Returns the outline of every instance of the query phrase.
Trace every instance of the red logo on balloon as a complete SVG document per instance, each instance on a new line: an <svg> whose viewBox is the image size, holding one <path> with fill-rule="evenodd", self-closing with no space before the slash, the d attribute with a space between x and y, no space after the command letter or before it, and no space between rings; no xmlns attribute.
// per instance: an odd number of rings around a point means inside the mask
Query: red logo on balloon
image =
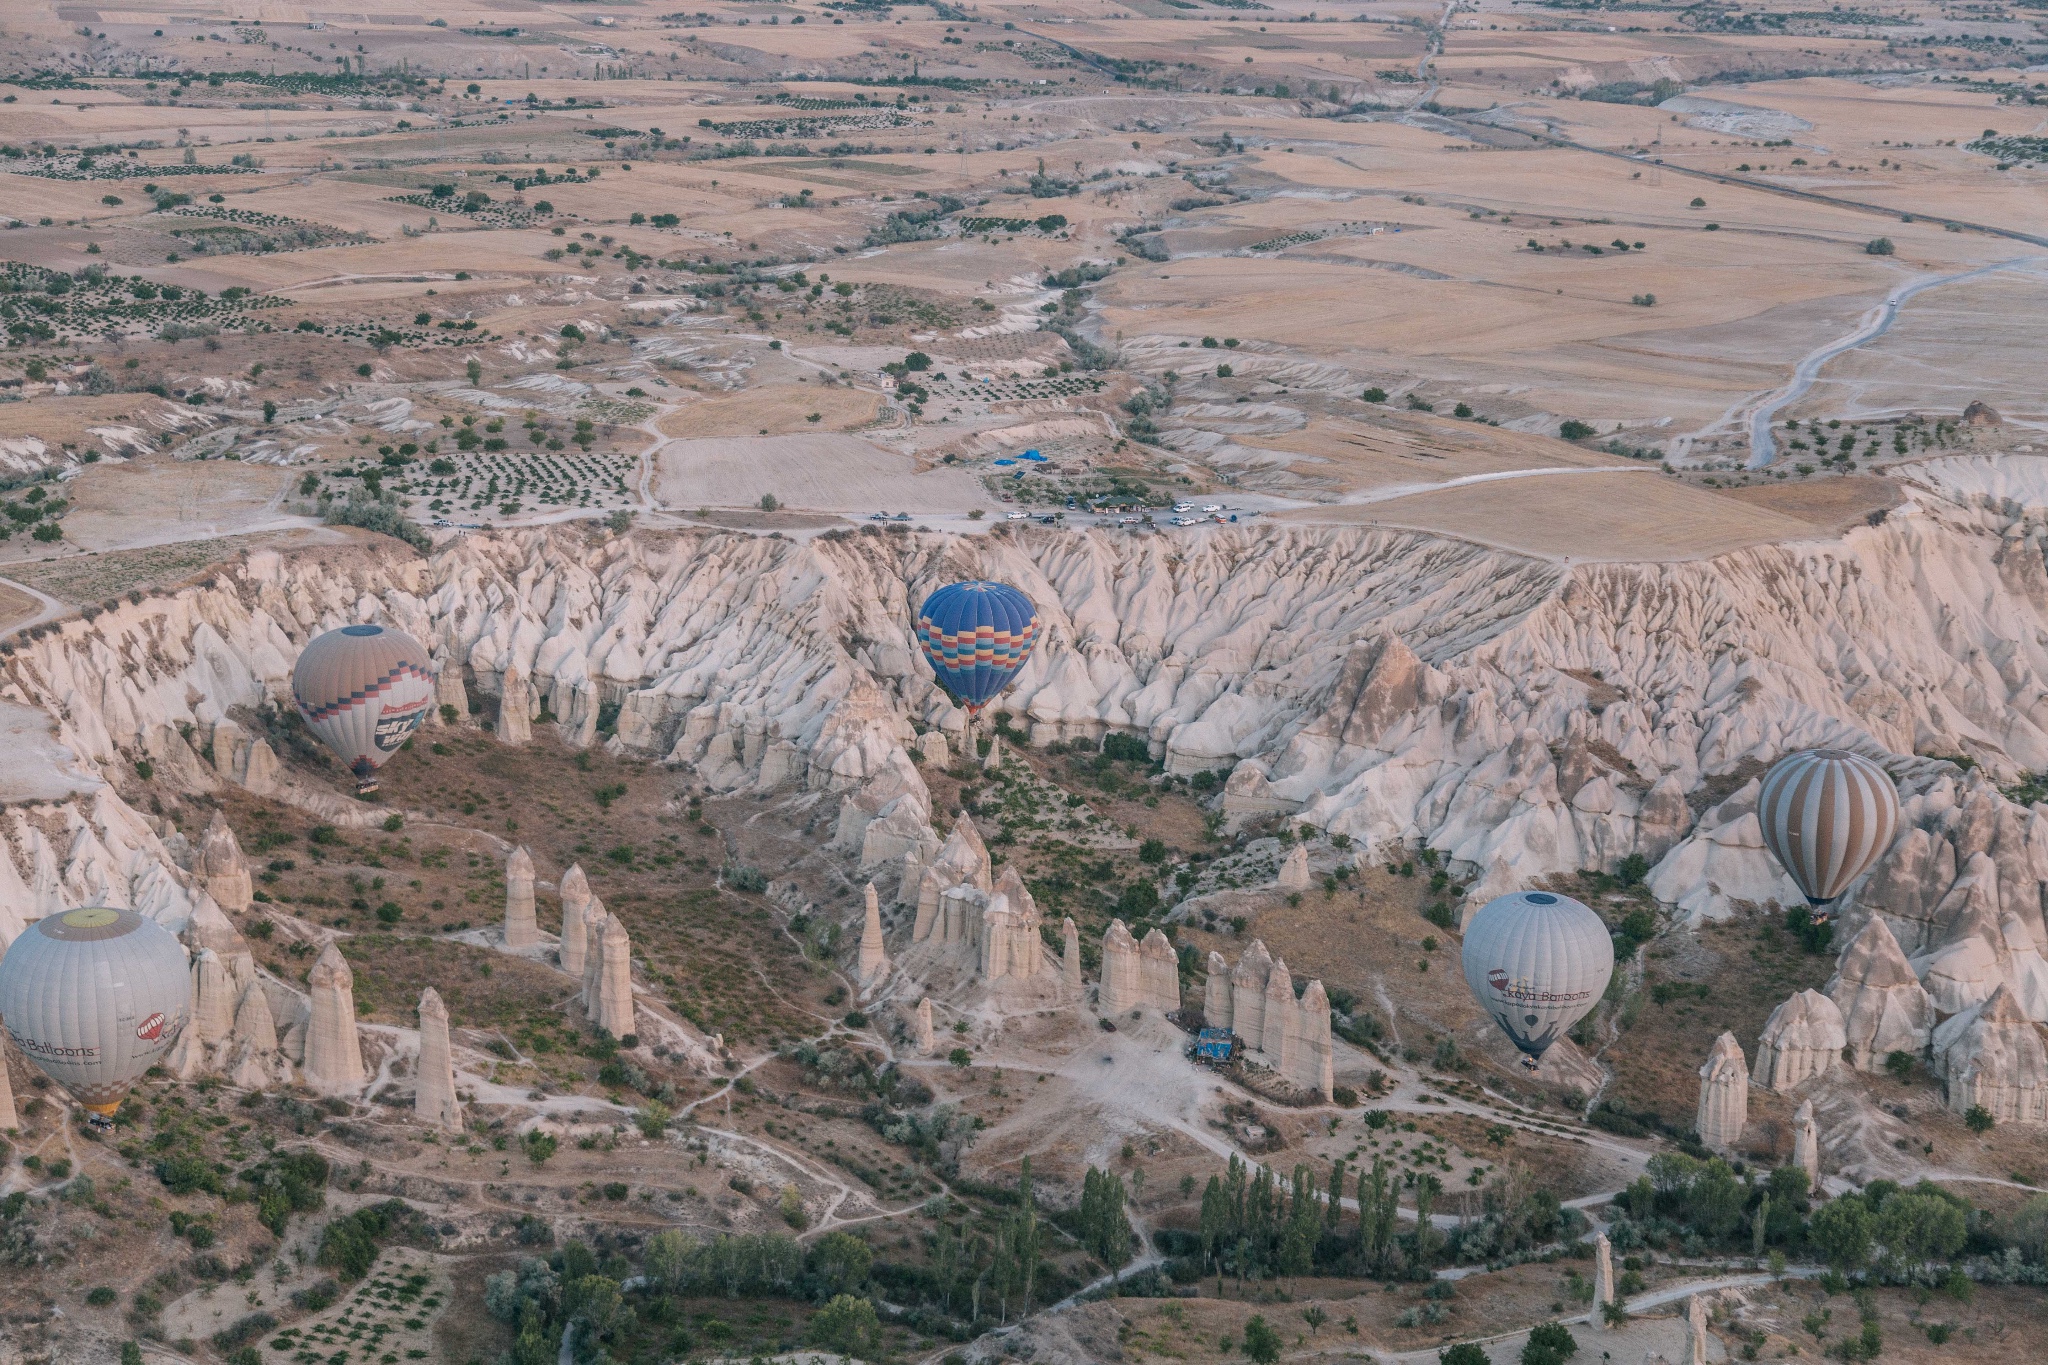
<svg viewBox="0 0 2048 1365"><path fill-rule="evenodd" d="M1505 992L1510 984L1509 974L1502 968L1494 968L1488 974L1488 982L1495 990Z"/></svg>
<svg viewBox="0 0 2048 1365"><path fill-rule="evenodd" d="M168 1022L164 1013L158 1011L142 1021L135 1030L137 1038L144 1041L153 1042L161 1038Z"/></svg>

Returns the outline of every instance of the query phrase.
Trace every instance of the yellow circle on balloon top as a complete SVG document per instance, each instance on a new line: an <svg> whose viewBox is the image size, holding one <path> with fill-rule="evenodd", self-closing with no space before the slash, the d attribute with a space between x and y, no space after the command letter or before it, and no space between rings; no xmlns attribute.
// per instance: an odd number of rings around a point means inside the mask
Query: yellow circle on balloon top
<svg viewBox="0 0 2048 1365"><path fill-rule="evenodd" d="M85 907L68 912L62 916L62 923L69 927L85 929L103 927L116 922L119 918L119 911L104 907Z"/></svg>

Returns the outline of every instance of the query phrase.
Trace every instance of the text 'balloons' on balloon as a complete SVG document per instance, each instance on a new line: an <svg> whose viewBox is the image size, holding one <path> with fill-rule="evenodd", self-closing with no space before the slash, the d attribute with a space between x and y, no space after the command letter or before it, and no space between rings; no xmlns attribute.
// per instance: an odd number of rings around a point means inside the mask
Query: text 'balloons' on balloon
<svg viewBox="0 0 2048 1365"><path fill-rule="evenodd" d="M1574 899L1550 892L1524 891L1498 897L1479 909L1467 926L1461 952L1464 973L1472 995L1526 1057L1524 1065L1533 1070L1545 1051L1597 1004L1607 989L1615 963L1609 930L1596 912Z"/></svg>
<svg viewBox="0 0 2048 1365"><path fill-rule="evenodd" d="M919 609L916 627L917 640L942 686L973 715L1007 687L1031 655L1040 630L1039 619L1030 598L1007 584L980 580L951 584L929 595Z"/></svg>
<svg viewBox="0 0 2048 1365"><path fill-rule="evenodd" d="M17 937L0 963L0 1021L27 1059L102 1119L112 1114L135 1081L169 1049L190 1016L191 984L186 950L165 927L130 910L86 906L40 919Z"/></svg>
<svg viewBox="0 0 2048 1365"><path fill-rule="evenodd" d="M1767 772L1760 789L1757 812L1765 844L1817 910L1836 900L1888 848L1899 823L1899 805L1895 784L1881 766L1866 757L1841 749L1805 750L1782 757Z"/></svg>
<svg viewBox="0 0 2048 1365"><path fill-rule="evenodd" d="M324 633L307 645L294 667L292 682L295 702L309 729L349 766L362 792L376 790L375 772L426 719L434 698L434 676L428 652L406 632L373 624L359 624Z"/></svg>

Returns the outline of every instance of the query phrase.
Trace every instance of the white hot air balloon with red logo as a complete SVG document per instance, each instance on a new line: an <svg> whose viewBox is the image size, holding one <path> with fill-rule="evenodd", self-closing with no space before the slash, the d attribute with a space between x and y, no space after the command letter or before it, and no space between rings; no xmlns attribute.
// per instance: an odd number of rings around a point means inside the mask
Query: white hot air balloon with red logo
<svg viewBox="0 0 2048 1365"><path fill-rule="evenodd" d="M434 674L427 650L405 632L374 624L358 624L330 631L314 639L300 655L292 677L295 702L307 725L352 770L360 793L376 790L376 771L399 750L426 718L434 702Z"/></svg>
<svg viewBox="0 0 2048 1365"><path fill-rule="evenodd" d="M161 924L127 909L83 907L39 919L18 936L0 961L0 1021L26 1058L80 1101L98 1126L106 1126L134 1082L165 1055L190 1017L190 969L184 946Z"/></svg>
<svg viewBox="0 0 2048 1365"><path fill-rule="evenodd" d="M1546 1050L1596 1005L1608 986L1614 963L1612 938L1598 914L1578 901L1549 891L1524 891L1498 897L1479 909L1467 927L1461 950L1463 971L1473 997L1524 1055L1524 1067L1535 1070Z"/></svg>

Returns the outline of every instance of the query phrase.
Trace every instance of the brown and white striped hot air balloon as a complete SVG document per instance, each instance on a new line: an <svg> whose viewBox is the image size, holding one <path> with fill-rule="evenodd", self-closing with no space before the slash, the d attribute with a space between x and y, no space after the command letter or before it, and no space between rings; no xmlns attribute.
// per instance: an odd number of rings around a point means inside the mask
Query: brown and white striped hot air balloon
<svg viewBox="0 0 2048 1365"><path fill-rule="evenodd" d="M1819 921L1829 919L1832 903L1888 848L1898 825L1899 806L1895 785L1887 773L1872 760L1845 750L1821 749L1796 752L1776 761L1764 778L1757 808L1765 844L1801 889Z"/></svg>
<svg viewBox="0 0 2048 1365"><path fill-rule="evenodd" d="M434 696L434 675L427 651L406 632L373 624L357 624L327 632L310 642L295 665L292 682L296 704L309 729L349 766L362 793L376 790L376 770L405 743L426 717Z"/></svg>

